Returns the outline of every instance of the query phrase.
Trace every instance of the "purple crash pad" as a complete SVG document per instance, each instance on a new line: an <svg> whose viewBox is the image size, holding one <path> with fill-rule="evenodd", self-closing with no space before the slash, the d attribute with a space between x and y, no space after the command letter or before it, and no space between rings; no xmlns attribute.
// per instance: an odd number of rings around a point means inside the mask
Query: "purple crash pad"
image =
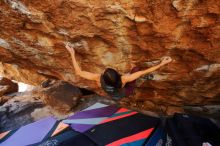
<svg viewBox="0 0 220 146"><path fill-rule="evenodd" d="M52 129L56 122L56 119L55 119L51 117L47 117L47 118L42 119L33 123L26 125L20 128L12 135L0 144L0 146L24 146L34 144L42 141L45 137L50 131Z"/></svg>

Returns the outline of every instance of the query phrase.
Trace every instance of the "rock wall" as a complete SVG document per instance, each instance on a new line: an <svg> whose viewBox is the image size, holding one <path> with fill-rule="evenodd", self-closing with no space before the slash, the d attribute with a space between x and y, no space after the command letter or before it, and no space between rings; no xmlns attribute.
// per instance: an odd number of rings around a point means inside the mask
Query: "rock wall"
<svg viewBox="0 0 220 146"><path fill-rule="evenodd" d="M6 78L0 77L0 100L1 100L1 96L8 94L15 93L13 92L18 92L18 84L13 82L10 80ZM1 106L1 101L0 103Z"/></svg>
<svg viewBox="0 0 220 146"><path fill-rule="evenodd" d="M64 47L64 42L71 42L77 49L77 58L83 70L100 73L107 67L112 67L118 70L123 74L129 72L133 63L142 68L147 68L157 63L157 59L169 54L175 61L155 72L153 81L145 81L143 78L138 81L138 87L136 91L136 95L129 99L124 100L121 102L127 105L145 109L152 109L168 113L175 111L182 111L182 105L202 105L206 104L219 103L220 89L220 7L219 0L125 0L113 0L109 1L101 0L58 0L54 1L50 0L36 0L32 1L26 0L0 0L0 61L3 62L0 68L2 75L31 84L37 85L47 78L59 79L72 82L78 86L97 91L98 92L97 85L76 76L72 66L70 56Z"/></svg>

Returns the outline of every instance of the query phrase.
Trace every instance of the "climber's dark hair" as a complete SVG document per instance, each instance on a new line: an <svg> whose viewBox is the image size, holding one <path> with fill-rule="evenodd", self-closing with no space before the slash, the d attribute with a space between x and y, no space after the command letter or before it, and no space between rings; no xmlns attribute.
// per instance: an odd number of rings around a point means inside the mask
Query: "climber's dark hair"
<svg viewBox="0 0 220 146"><path fill-rule="evenodd" d="M103 78L106 84L112 86L116 88L121 88L122 86L121 75L115 70L111 68L108 68L104 71Z"/></svg>

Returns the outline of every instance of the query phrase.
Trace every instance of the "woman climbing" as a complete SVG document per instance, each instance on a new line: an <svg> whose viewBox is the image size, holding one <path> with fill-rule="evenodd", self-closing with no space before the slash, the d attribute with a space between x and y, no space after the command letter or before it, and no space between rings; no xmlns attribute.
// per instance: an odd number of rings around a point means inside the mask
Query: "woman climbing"
<svg viewBox="0 0 220 146"><path fill-rule="evenodd" d="M169 57L163 57L161 63L157 65L152 67L145 70L141 70L141 71L136 67L135 67L131 70L130 74L126 75L121 75L115 70L111 68L107 68L104 72L103 74L90 73L90 72L85 71L81 70L81 69L78 64L75 57L75 50L68 44L66 44L66 47L68 51L69 51L71 55L72 61L75 71L75 73L81 77L89 80L96 81L101 88L110 96L114 99L117 100L118 100L124 97L129 97L127 96L132 95L135 87L135 80L142 76L150 73L156 70L172 61L173 60Z"/></svg>

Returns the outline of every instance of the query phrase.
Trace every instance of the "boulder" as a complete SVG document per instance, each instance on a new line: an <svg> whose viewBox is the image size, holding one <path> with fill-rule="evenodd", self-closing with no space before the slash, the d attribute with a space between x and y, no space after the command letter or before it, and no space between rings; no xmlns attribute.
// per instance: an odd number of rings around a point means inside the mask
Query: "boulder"
<svg viewBox="0 0 220 146"><path fill-rule="evenodd" d="M1 106L10 99L12 98L9 96L1 96L0 99L0 106Z"/></svg>
<svg viewBox="0 0 220 146"><path fill-rule="evenodd" d="M2 77L0 77L0 96L2 96L6 94L15 93L13 92L18 92L18 84L6 78Z"/></svg>
<svg viewBox="0 0 220 146"><path fill-rule="evenodd" d="M56 112L53 108L49 106L44 104L44 103L36 92L34 93L30 92L26 92L20 93L15 94L13 98L11 98L1 106L0 107L0 133L5 131L10 130L16 129L22 126L33 122L49 116L53 116L59 120L63 119L69 116L74 113L72 111L68 113L62 114L60 112Z"/></svg>
<svg viewBox="0 0 220 146"><path fill-rule="evenodd" d="M70 112L74 107L78 105L79 99L81 98L82 94L79 88L67 82L63 81L54 81L51 83L50 81L47 86L45 85L46 83L44 81L43 85L45 88L41 89L39 94L40 94L41 97L45 104L49 105L53 108L62 113Z"/></svg>

